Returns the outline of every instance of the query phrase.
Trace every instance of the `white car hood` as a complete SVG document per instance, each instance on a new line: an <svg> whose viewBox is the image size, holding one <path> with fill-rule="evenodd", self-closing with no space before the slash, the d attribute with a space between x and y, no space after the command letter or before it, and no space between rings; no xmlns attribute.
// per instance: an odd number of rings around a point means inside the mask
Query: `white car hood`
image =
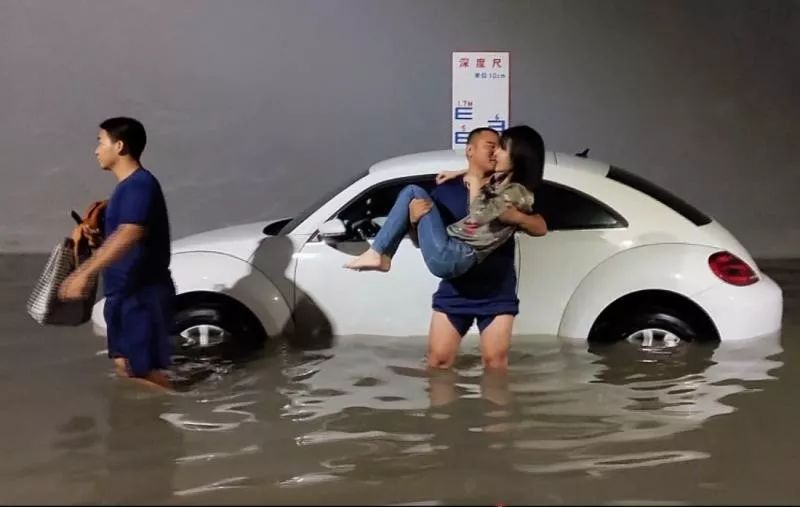
<svg viewBox="0 0 800 507"><path fill-rule="evenodd" d="M279 219L245 224L220 228L184 237L171 242L172 255L186 252L199 251L210 251L228 254L243 259L249 259L257 248L262 240L269 236L264 234L263 229L269 225L288 218Z"/></svg>

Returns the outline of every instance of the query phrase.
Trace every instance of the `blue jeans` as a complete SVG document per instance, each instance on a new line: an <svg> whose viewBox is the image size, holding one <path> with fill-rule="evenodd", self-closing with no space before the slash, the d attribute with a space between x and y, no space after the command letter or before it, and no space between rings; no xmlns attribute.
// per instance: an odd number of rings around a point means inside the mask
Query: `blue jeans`
<svg viewBox="0 0 800 507"><path fill-rule="evenodd" d="M421 218L417 226L419 244L425 263L432 274L440 278L455 278L467 272L477 261L476 253L473 248L461 241L450 236L435 204L428 213ZM381 229L373 241L372 248L379 253L392 257L409 228L409 204L414 198L432 200L430 195L422 188L416 185L407 185L399 194Z"/></svg>

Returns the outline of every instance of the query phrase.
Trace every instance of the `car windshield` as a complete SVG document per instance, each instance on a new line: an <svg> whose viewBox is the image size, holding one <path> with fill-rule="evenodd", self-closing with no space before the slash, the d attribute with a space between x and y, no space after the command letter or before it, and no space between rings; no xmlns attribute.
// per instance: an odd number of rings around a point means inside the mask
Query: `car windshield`
<svg viewBox="0 0 800 507"><path fill-rule="evenodd" d="M316 200L300 213L298 214L277 233L283 235L287 234L293 230L319 208L352 184L367 175L369 171L364 171L347 180L342 184L336 187L332 190Z"/></svg>

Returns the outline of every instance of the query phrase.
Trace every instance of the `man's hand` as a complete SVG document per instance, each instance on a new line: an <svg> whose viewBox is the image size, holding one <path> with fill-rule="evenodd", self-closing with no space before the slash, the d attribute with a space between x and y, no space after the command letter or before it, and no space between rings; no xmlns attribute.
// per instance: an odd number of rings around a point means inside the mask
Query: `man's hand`
<svg viewBox="0 0 800 507"><path fill-rule="evenodd" d="M409 219L411 224L416 225L423 216L427 214L431 210L433 205L430 200L414 198L409 204Z"/></svg>
<svg viewBox="0 0 800 507"><path fill-rule="evenodd" d="M502 222L515 225L531 236L544 236L548 231L546 222L540 214L529 215L521 211L514 207L510 207L498 217Z"/></svg>
<svg viewBox="0 0 800 507"><path fill-rule="evenodd" d="M80 226L83 235L87 240L89 247L95 249L99 247L102 242L102 234L100 228L93 228L88 225L90 224L82 223Z"/></svg>
<svg viewBox="0 0 800 507"><path fill-rule="evenodd" d="M101 271L122 257L138 242L146 235L146 229L139 225L124 223L116 230L92 256L81 264L79 268L64 281L59 289L59 297L64 300L75 299L80 299L88 297L88 288L95 277L99 276Z"/></svg>
<svg viewBox="0 0 800 507"><path fill-rule="evenodd" d="M61 285L58 292L60 299L65 301L70 300L87 299L89 294L89 287L92 280L88 273L80 270L77 270L67 277Z"/></svg>

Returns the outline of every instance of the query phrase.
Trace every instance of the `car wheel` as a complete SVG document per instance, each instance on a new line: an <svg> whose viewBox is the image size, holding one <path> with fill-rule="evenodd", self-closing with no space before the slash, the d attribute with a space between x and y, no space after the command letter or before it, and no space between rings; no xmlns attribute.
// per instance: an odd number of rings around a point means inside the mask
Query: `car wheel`
<svg viewBox="0 0 800 507"><path fill-rule="evenodd" d="M263 345L266 338L262 329L252 316L247 315L230 305L209 302L197 304L190 307L181 309L176 313L173 337L174 354L192 357L210 357L233 358L252 352Z"/></svg>
<svg viewBox="0 0 800 507"><path fill-rule="evenodd" d="M702 335L700 327L691 316L682 314L670 308L647 305L629 309L614 316L597 328L593 335L595 341L611 342L626 341L637 346L642 349L653 350L673 349L681 346L686 343L701 340Z"/></svg>

